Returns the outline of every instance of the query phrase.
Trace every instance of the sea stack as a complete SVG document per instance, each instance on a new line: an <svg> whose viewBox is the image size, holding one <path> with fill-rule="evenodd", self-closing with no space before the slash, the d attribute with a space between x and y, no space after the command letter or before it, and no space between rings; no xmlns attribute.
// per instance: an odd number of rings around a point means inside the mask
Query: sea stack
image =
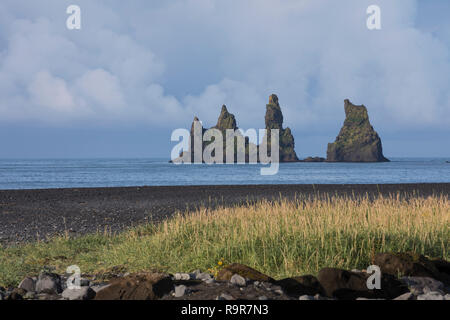
<svg viewBox="0 0 450 320"><path fill-rule="evenodd" d="M278 129L280 134L279 143L279 162L295 162L299 161L295 151L295 147L294 138L291 132L290 128L283 129L283 115L279 104L277 95L273 94L269 97L269 102L266 106L265 127L268 133L267 142L270 147L270 130L273 129ZM270 150L269 146L268 150Z"/></svg>
<svg viewBox="0 0 450 320"><path fill-rule="evenodd" d="M231 129L236 130L237 128L235 117L234 115L228 112L227 107L223 104L216 126L213 128L220 130L224 133L227 129Z"/></svg>
<svg viewBox="0 0 450 320"><path fill-rule="evenodd" d="M249 145L250 143L248 137L244 137L238 129L239 129L236 123L236 120L234 115L228 112L226 105L223 105L216 126L212 129L217 129L221 131L223 136L223 162L226 163L227 150L226 131L232 129L235 133L236 138L233 139L234 163L239 162L238 157L238 152L243 152L245 155L245 162L249 162ZM239 139L244 139L239 142L238 144Z"/></svg>
<svg viewBox="0 0 450 320"><path fill-rule="evenodd" d="M364 105L353 105L347 98L344 103L346 118L338 136L335 142L328 144L327 156L327 162L385 162L390 161L383 156L381 139L373 128L369 120L367 109Z"/></svg>
<svg viewBox="0 0 450 320"><path fill-rule="evenodd" d="M234 147L234 162L238 162L238 151L245 153L245 162L249 162L249 146L252 145L249 141L248 137L244 137L238 129L234 115L228 112L227 107L223 105L216 125L211 128L221 131L223 138L223 162L226 162L227 145L226 144L226 131L232 129L235 133L235 138L233 139ZM178 163L184 162L197 163L201 163L204 161L200 158L195 159L195 149L198 153L201 156L208 145L214 141L207 142L203 141L203 136L208 129L204 128L200 120L195 116L191 126L190 134L189 149L181 153L179 158L172 161ZM202 129L195 131L195 126ZM239 138L244 140L239 140L243 143L238 143ZM257 151L257 146L254 147Z"/></svg>

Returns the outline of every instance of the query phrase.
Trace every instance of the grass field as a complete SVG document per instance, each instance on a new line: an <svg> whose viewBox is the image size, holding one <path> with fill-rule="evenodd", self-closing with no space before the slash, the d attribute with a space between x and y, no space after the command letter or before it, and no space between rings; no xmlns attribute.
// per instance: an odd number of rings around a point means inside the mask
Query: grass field
<svg viewBox="0 0 450 320"><path fill-rule="evenodd" d="M364 199L356 200L337 198L325 200L301 199L272 203L263 201L256 204L211 210L205 209L183 214L160 224L143 226L115 235L106 233L86 236L78 238L60 237L44 242L5 247L0 247L0 286L17 285L19 281L27 275L36 275L44 266L53 268L62 274L69 265L78 265L83 273L101 274L117 268L131 272L155 269L168 272L187 272L196 269L206 269L217 266L217 262L222 258L227 262L239 262L255 268L275 278L280 278L293 275L316 274L322 267L356 268L363 269L371 264L371 257L377 252L413 252L448 259L448 247L450 239L450 200L446 197L415 198L407 200L391 197L372 200Z"/></svg>

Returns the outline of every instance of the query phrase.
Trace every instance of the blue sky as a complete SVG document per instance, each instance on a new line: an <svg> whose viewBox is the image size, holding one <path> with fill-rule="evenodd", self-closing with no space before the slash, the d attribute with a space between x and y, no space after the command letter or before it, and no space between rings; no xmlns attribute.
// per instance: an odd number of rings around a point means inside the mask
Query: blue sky
<svg viewBox="0 0 450 320"><path fill-rule="evenodd" d="M277 93L285 118L285 124L291 128L295 138L297 152L300 157L325 155L328 142L333 142L344 120L343 100L349 98L353 103L367 105L373 126L382 137L385 156L450 156L450 36L450 1L374 0L321 1L303 0L268 1L258 0L239 1L189 0L158 1L38 0L3 0L0 4L0 152L1 158L95 157L170 157L172 129L189 127L195 114L208 126L214 126L223 103L235 114L240 128L263 128L265 105L270 94ZM375 3L381 7L382 30L370 31L366 28L366 7ZM81 7L82 30L66 30L66 7L74 3Z"/></svg>

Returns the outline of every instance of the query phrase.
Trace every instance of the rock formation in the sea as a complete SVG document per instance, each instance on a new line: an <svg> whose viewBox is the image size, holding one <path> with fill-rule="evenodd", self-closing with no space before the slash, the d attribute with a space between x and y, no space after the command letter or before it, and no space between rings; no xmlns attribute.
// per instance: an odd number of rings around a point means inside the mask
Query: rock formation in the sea
<svg viewBox="0 0 450 320"><path fill-rule="evenodd" d="M234 157L233 162L240 162L238 158L238 153L242 151L245 155L245 159L244 162L249 162L249 147L251 144L249 141L248 137L244 137L239 130L236 123L235 116L228 112L226 105L223 105L216 125L211 129L216 129L221 131L223 138L223 162L226 163L227 149L226 138L227 140L227 130L233 130L236 136L233 140L234 148L233 146ZM242 140L238 142L238 139L244 139Z"/></svg>
<svg viewBox="0 0 450 320"><path fill-rule="evenodd" d="M223 105L216 125L214 128L221 130L224 134L227 129L231 129L236 130L237 128L235 117L234 115L228 112L226 105Z"/></svg>
<svg viewBox="0 0 450 320"><path fill-rule="evenodd" d="M269 99L269 103L266 110L265 123L268 134L267 140L262 140L268 142L268 154L270 157L270 146L271 142L270 129L279 129L279 162L292 162L299 161L294 149L294 139L289 128L283 129L283 117L277 96L273 94ZM234 147L234 162L241 162L238 156L239 150L245 154L245 162L249 162L250 147L254 148L258 154L256 161L259 161L259 147L249 142L249 138L242 135L237 125L236 120L234 115L228 112L227 107L223 105L216 125L211 128L221 131L223 138L223 162L226 163L227 148L226 137L226 131L230 129L235 130ZM181 153L180 158L173 160L177 162L199 162L194 156L195 144L201 141L203 136L207 130L202 125L199 119L195 117L191 127L189 145L189 149ZM203 152L208 145L214 142L213 138L210 142L201 142L201 152ZM196 132L202 137L196 137L194 128L196 124L202 128ZM212 151L212 157L216 153Z"/></svg>
<svg viewBox="0 0 450 320"><path fill-rule="evenodd" d="M325 158L319 157L308 157L299 161L302 162L325 162L326 160Z"/></svg>
<svg viewBox="0 0 450 320"><path fill-rule="evenodd" d="M343 126L334 143L329 143L327 153L327 161L332 162L385 162L389 160L383 156L381 139L370 123L367 110L364 105L354 105L347 99L345 102L345 110L346 118Z"/></svg>
<svg viewBox="0 0 450 320"><path fill-rule="evenodd" d="M249 149L252 144L249 141L248 137L244 137L238 129L234 115L228 112L227 107L223 105L216 125L211 128L221 131L223 138L223 162L226 163L227 147L226 141L227 137L227 130L234 130L236 138L233 139L234 143L234 157L233 162L238 162L238 151L243 151L245 155L245 162L249 162ZM175 160L176 162L189 160L190 156L190 162L193 163L200 162L195 157L195 153L196 143L201 141L201 148L198 149L202 155L206 147L210 144L214 142L214 138L207 142L203 141L203 136L208 129L204 128L200 120L196 117L195 117L191 126L189 146L189 150L181 153L179 158ZM198 137L196 135L195 126L197 125L202 129L197 131ZM211 156L215 156L215 151L213 151ZM238 139L243 139L241 143L238 142ZM257 151L257 146L254 147Z"/></svg>
<svg viewBox="0 0 450 320"><path fill-rule="evenodd" d="M270 146L271 142L270 129L279 129L279 162L295 162L299 161L295 151L295 147L294 138L289 127L283 130L283 115L278 101L278 97L273 93L269 98L269 102L266 107L265 124L268 135L267 139L268 149L268 154L270 154ZM266 141L265 139L262 141Z"/></svg>

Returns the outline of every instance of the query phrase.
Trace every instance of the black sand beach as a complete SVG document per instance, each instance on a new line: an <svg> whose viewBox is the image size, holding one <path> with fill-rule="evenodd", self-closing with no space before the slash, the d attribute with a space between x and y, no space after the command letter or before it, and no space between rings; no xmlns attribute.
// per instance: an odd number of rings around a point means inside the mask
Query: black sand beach
<svg viewBox="0 0 450 320"><path fill-rule="evenodd" d="M275 200L281 196L287 198L316 196L344 196L355 197L368 195L373 198L379 195L399 194L403 197L411 197L437 195L450 196L450 183L437 183L435 184L396 184L374 185L257 185L145 187L68 189L28 190L8 190L0 191L0 242L9 244L39 239L44 240L48 237L68 232L72 235L79 235L102 231L106 228L114 232L149 221L160 221L169 217L177 211L202 206L213 207L217 205L229 206L262 199Z"/></svg>

